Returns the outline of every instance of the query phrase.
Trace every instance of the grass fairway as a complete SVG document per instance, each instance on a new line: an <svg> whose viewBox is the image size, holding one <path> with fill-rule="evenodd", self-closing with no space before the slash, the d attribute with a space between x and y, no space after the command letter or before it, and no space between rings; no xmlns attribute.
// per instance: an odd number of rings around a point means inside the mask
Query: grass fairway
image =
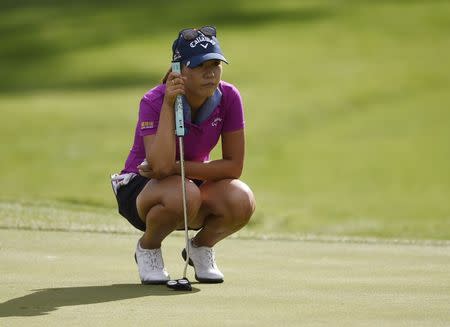
<svg viewBox="0 0 450 327"><path fill-rule="evenodd" d="M279 0L180 1L117 0L61 1L3 0L0 4L0 109L3 118L0 135L0 326L374 326L450 326L450 145L450 60L450 1L443 1ZM171 42L180 28L216 24L223 49L231 64L225 67L223 78L240 88L246 112L247 159L242 179L254 189L258 204L254 217L238 238L227 240L217 246L218 260L227 278L223 285L194 284L194 293L175 293L163 287L140 286L132 256L138 234L117 214L108 175L121 169L131 146L139 100L147 90L157 84L169 65ZM183 267L179 252L184 239L173 235L164 244L165 262L173 277L179 277ZM260 240L266 236L279 240Z"/></svg>
<svg viewBox="0 0 450 327"><path fill-rule="evenodd" d="M0 73L0 108L5 121L0 130L0 178L2 182L1 201L56 201L111 208L115 205L108 183L108 175L121 169L132 142L139 100L146 91L157 83L169 66L171 43L180 27L216 24L224 53L232 64L225 66L223 78L240 88L246 109L247 141L246 163L243 178L254 190L259 204L250 228L257 233L270 231L326 235L450 240L450 146L450 92L450 61L442 59L450 56L449 1L377 1L353 0L338 2L330 0L302 1L293 0L213 1L198 0L195 5L177 0L168 2L137 0L109 2L107 9L102 0L45 2L23 1L3 1L0 5Z"/></svg>
<svg viewBox="0 0 450 327"><path fill-rule="evenodd" d="M218 285L195 284L193 293L176 293L163 286L140 286L132 256L136 235L69 232L54 232L14 230L0 230L0 326L127 326L138 325L161 326L406 326L448 326L450 315L448 308L450 301L450 252L448 246L426 245L324 243L319 242L243 240L236 239L228 240L217 247L218 260L226 276L226 283ZM174 278L180 276L182 265L179 253L184 238L173 236L167 240L163 249L167 268Z"/></svg>

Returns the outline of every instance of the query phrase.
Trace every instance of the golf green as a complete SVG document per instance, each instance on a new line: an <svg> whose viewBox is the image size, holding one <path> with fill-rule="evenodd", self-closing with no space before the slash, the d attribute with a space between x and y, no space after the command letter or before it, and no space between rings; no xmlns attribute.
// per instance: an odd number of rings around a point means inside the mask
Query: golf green
<svg viewBox="0 0 450 327"><path fill-rule="evenodd" d="M320 242L229 239L218 245L216 250L218 263L225 275L225 283L213 285L193 283L193 292L175 292L163 286L140 286L133 257L137 235L97 233L10 230L0 230L0 326L126 326L137 325L160 326L400 326L448 326L450 319L448 307L450 300L450 249L446 245L420 244ZM173 278L181 277L183 263L179 253L185 240L181 237L171 236L164 243L163 252L167 269ZM194 282L192 268L187 276Z"/></svg>

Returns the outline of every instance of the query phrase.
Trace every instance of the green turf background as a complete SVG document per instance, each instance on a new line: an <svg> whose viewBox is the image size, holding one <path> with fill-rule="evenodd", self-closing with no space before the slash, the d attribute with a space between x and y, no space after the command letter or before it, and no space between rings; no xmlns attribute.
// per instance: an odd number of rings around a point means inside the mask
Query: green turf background
<svg viewBox="0 0 450 327"><path fill-rule="evenodd" d="M348 0L216 1L100 0L58 1L4 0L0 2L0 256L0 326L122 326L135 325L168 326L449 326L450 164L450 3L446 1L384 0L378 1ZM218 261L227 281L219 285L194 284L194 292L175 294L164 287L140 287L132 255L138 235L117 213L107 177L121 168L131 145L139 100L163 76L169 65L171 42L182 27L216 24L223 49L231 64L224 68L224 79L237 85L243 96L246 113L247 154L243 179L254 189L259 207L247 228L216 246ZM177 232L163 243L164 261L173 278L183 270L179 253L184 240ZM191 268L187 277L194 280Z"/></svg>
<svg viewBox="0 0 450 327"><path fill-rule="evenodd" d="M450 239L450 91L449 1L197 1L193 4L182 1L25 1L6 1L0 3L0 107L2 118L0 133L0 199L2 207L25 203L33 209L47 202L60 207L108 211L107 215L114 215L114 204L107 176L121 168L131 145L140 97L160 79L169 65L171 43L180 27L208 24L217 25L222 46L231 64L224 69L224 79L237 85L244 98L247 128L247 154L243 179L254 189L258 202L258 208L248 230L255 233L278 233L423 239ZM11 214L2 209L0 216L3 225L11 226Z"/></svg>

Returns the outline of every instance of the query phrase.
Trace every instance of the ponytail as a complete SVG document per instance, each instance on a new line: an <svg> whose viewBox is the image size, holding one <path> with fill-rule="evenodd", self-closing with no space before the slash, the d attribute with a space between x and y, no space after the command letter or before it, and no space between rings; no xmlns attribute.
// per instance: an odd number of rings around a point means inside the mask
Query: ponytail
<svg viewBox="0 0 450 327"><path fill-rule="evenodd" d="M165 84L166 84L168 77L168 76L172 70L171 69L170 67L169 69L166 73L164 77L162 79L162 83Z"/></svg>
<svg viewBox="0 0 450 327"><path fill-rule="evenodd" d="M168 77L168 75L172 72L172 68L170 67L163 78L162 78L161 82L164 84L166 84ZM181 65L181 69L183 69L185 66L186 65L182 63Z"/></svg>

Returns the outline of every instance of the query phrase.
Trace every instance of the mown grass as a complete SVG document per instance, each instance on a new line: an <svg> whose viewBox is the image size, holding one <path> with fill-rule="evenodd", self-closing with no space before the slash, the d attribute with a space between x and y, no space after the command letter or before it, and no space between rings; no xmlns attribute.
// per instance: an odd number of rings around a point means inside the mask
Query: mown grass
<svg viewBox="0 0 450 327"><path fill-rule="evenodd" d="M4 326L58 326L103 325L111 326L140 325L148 321L152 326L300 326L447 326L450 315L448 304L450 297L448 277L450 271L448 246L373 244L359 244L246 240L228 240L220 243L216 249L218 263L225 275L224 284L205 284L193 283L193 292L175 292L162 285L140 285L133 255L137 237L132 235L50 232L16 230L8 231L0 230L0 273L2 277L0 288L0 320ZM165 265L173 279L181 275L183 262L180 255L184 238L170 236L163 244ZM191 282L195 281L193 269L189 268L187 275ZM185 314L190 319L181 319Z"/></svg>
<svg viewBox="0 0 450 327"><path fill-rule="evenodd" d="M246 107L247 143L246 167L243 178L255 191L259 207L248 229L260 232L281 232L384 237L450 239L450 150L449 107L450 65L447 59L450 48L448 41L450 5L444 1L348 1L342 2L326 1L304 2L293 1L201 2L195 7L176 1L166 3L135 1L125 4L113 2L105 8L103 1L59 2L3 2L0 14L0 31L3 41L0 47L0 108L4 118L0 134L1 201L51 201L111 208L115 205L108 183L108 175L121 169L132 140L139 98L158 81L168 66L171 42L180 27L217 24L222 45L232 64L225 67L224 78L240 87Z"/></svg>

